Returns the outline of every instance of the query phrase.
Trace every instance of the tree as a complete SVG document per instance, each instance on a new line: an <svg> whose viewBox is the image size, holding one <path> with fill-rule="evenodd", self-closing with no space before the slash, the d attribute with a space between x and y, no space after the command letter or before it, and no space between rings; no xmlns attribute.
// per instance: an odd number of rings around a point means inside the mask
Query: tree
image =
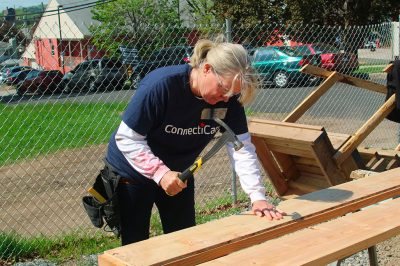
<svg viewBox="0 0 400 266"><path fill-rule="evenodd" d="M153 49L167 45L171 45L180 41L181 32L179 28L180 22L180 18L178 12L178 0L155 0L151 1L141 0L117 0L110 3L96 6L92 11L94 19L103 22L98 26L92 26L91 31L93 35L92 41L96 46L96 48L105 51L109 55L114 55L120 45L138 48L141 54L145 56L150 53Z"/></svg>
<svg viewBox="0 0 400 266"><path fill-rule="evenodd" d="M318 0L286 0L290 15L289 15L291 23L301 23L306 24L315 23L320 25L339 26L347 27L348 26L373 24L391 20L395 14L399 15L400 7L400 2L396 0Z"/></svg>
<svg viewBox="0 0 400 266"><path fill-rule="evenodd" d="M20 29L19 30L15 24L9 22L3 21L4 22L0 22L0 41L5 42L9 42L11 38L16 38L17 43L25 46L29 43L22 31Z"/></svg>
<svg viewBox="0 0 400 266"><path fill-rule="evenodd" d="M215 16L220 19L230 18L235 28L240 26L244 29L253 29L253 35L259 33L272 35L279 32L281 28L285 28L285 34L292 34L296 31L303 32L302 28L306 25L315 25L316 32L307 36L303 36L303 38L309 38L320 39L326 29L326 27L318 29L318 26L330 26L335 27L328 29L332 32L330 42L334 42L337 32L339 32L338 28L359 25L364 25L384 22L394 18L400 13L400 2L397 0L286 0L282 1L274 0L214 0ZM263 28L271 29L273 28L272 32L264 29ZM279 37L271 36L272 40ZM252 36L253 40L258 37Z"/></svg>
<svg viewBox="0 0 400 266"><path fill-rule="evenodd" d="M287 0L290 17L289 21L291 25L310 25L333 26L333 28L324 27L323 32L319 32L317 27L313 29L315 38L308 40L310 42L321 41L322 36L326 36L331 37L322 41L330 43L334 43L336 38L340 38L342 42L342 47L347 51L357 54L359 48L363 46L365 39L368 39L372 32L378 30L362 25L367 25L380 23L390 21L394 14L398 14L400 10L400 3L396 0L327 0ZM331 34L326 34L327 29ZM300 41L304 41L299 35ZM383 32L380 34L388 34Z"/></svg>
<svg viewBox="0 0 400 266"><path fill-rule="evenodd" d="M191 14L194 21L196 25L204 26L206 25L210 25L223 22L223 18L217 16L217 12L214 8L214 1L210 0L187 0L188 8L189 13Z"/></svg>
<svg viewBox="0 0 400 266"><path fill-rule="evenodd" d="M284 1L272 0L239 0L241 1L233 0L215 0L215 9L217 14L219 14L219 17L231 19L233 24L245 26L252 26L260 24L283 24L287 17L285 5Z"/></svg>

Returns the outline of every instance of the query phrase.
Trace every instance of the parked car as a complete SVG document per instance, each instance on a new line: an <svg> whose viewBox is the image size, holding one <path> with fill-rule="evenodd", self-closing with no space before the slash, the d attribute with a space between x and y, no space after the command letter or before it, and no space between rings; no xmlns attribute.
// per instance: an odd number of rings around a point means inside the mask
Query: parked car
<svg viewBox="0 0 400 266"><path fill-rule="evenodd" d="M28 73L24 80L20 81L16 86L16 90L18 95L23 95L26 93L36 93L43 94L47 93L60 92L59 85L62 81L63 75L59 70L51 70L47 71L32 71Z"/></svg>
<svg viewBox="0 0 400 266"><path fill-rule="evenodd" d="M40 70L32 69L26 69L28 70L24 70L17 72L13 73L7 77L6 81L5 81L7 85L16 85L20 82L24 80L30 73L34 73L39 71Z"/></svg>
<svg viewBox="0 0 400 266"><path fill-rule="evenodd" d="M313 55L304 51L304 50L297 47L283 46L268 46L254 49L249 53L252 58L252 65L258 72L265 83L272 83L275 87L282 88L286 87L291 83L306 83L314 80L314 77L304 74L299 71L304 65L309 64L320 66L321 64L321 58L319 54Z"/></svg>
<svg viewBox="0 0 400 266"><path fill-rule="evenodd" d="M21 71L26 70L32 69L31 67L27 66L15 66L13 67L4 67L0 73L0 83L4 82L8 84L9 85L11 85L7 83L7 81L8 77L16 73Z"/></svg>
<svg viewBox="0 0 400 266"><path fill-rule="evenodd" d="M347 52L343 52L337 48L333 46L325 44L319 43L314 44L309 44L298 46L300 50L301 49L312 54L321 54L321 65L322 67L332 71L337 71L343 73L350 73L359 68L359 63L355 54Z"/></svg>
<svg viewBox="0 0 400 266"><path fill-rule="evenodd" d="M185 64L189 62L193 51L193 46L173 46L160 49L152 53L149 57L147 61L140 61L137 65L133 66L132 73L130 77L131 83L131 87L136 88L141 79L147 74L152 71L158 68L173 65Z"/></svg>
<svg viewBox="0 0 400 266"><path fill-rule="evenodd" d="M364 46L364 48L369 49L370 49L370 51L374 52L376 49L376 42L371 40L367 41L369 40L366 40Z"/></svg>
<svg viewBox="0 0 400 266"><path fill-rule="evenodd" d="M64 75L62 81L63 93L69 93L73 91L92 91L92 92L105 90L122 89L124 83L126 79L123 63L116 59L104 58L98 59L88 60L79 64L72 70Z"/></svg>

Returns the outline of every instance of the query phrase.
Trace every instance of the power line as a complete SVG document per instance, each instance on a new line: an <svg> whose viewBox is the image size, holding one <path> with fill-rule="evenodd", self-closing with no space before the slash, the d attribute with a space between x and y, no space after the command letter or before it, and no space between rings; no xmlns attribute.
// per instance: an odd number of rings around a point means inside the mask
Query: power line
<svg viewBox="0 0 400 266"><path fill-rule="evenodd" d="M98 5L105 4L117 1L115 0L102 0L80 8L76 8L80 6L81 5L60 9L59 15L64 14L71 12L82 10L87 8L94 7ZM46 17L58 15L58 11L57 9L53 11L50 11L55 13L52 14L43 15L40 17ZM50 13L50 12L46 12L46 13ZM66 10L67 9L69 10Z"/></svg>
<svg viewBox="0 0 400 266"><path fill-rule="evenodd" d="M98 5L110 3L115 1L117 0L96 0L98 1L83 4L79 5L76 5L67 7L63 7L62 10L64 12L60 12L60 14L66 13L83 9L91 7ZM16 17L20 17L34 15L42 15L46 13L53 13L55 14L47 15L42 16L44 17L48 16L57 15L58 10L60 9L55 9L53 10L47 10L43 12L23 13L25 14L19 15L13 15ZM0 16L0 18L3 18L8 17L3 15L4 16ZM76 8L81 7L83 8L78 9ZM84 1L79 1L82 2Z"/></svg>

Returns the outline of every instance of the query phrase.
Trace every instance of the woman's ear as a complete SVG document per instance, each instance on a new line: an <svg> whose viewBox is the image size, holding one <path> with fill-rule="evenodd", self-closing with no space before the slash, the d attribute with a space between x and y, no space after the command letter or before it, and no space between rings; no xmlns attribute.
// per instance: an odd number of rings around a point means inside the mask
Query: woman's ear
<svg viewBox="0 0 400 266"><path fill-rule="evenodd" d="M211 70L212 72L212 66L210 64L206 63L204 63L203 68L203 73L205 74L210 72Z"/></svg>

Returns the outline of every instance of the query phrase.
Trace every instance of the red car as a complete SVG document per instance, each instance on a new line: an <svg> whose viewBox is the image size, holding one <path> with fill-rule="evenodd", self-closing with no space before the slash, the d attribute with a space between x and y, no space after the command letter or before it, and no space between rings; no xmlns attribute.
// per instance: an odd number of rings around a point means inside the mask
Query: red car
<svg viewBox="0 0 400 266"><path fill-rule="evenodd" d="M337 71L343 73L350 73L359 68L359 63L355 54L340 51L338 48L325 44L321 44L315 43L317 44L307 44L299 46L301 50L302 49L307 50L313 54L321 54L321 59L322 67L333 71Z"/></svg>
<svg viewBox="0 0 400 266"><path fill-rule="evenodd" d="M60 91L59 85L63 77L63 75L60 71L56 70L50 70L48 71L33 71L29 72L25 78L16 85L17 94L22 96L26 93L36 93L40 94L51 93Z"/></svg>

